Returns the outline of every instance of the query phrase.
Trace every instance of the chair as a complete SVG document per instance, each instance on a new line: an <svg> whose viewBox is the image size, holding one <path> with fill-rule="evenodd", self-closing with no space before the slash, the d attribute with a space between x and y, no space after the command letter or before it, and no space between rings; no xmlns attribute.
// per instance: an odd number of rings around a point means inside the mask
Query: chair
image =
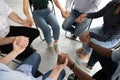
<svg viewBox="0 0 120 80"><path fill-rule="evenodd" d="M55 9L54 5L53 0L49 0L50 3L51 1L52 6L52 10L54 14L55 16L56 14L55 13ZM32 0L29 0L29 4L31 12L32 14L33 10L33 5L31 1ZM45 41L44 37L43 39L40 32L40 39L43 41ZM38 31L39 29L39 28L35 23L35 27L37 28ZM52 36L51 35L51 37L52 37Z"/></svg>
<svg viewBox="0 0 120 80"><path fill-rule="evenodd" d="M65 37L69 39L74 40L72 39L71 38L71 37L67 35L67 32L69 31L65 31ZM90 23L87 28L86 30L89 30L92 23L93 19L91 19ZM75 39L74 39L75 41L80 41ZM72 26L74 26L73 24Z"/></svg>

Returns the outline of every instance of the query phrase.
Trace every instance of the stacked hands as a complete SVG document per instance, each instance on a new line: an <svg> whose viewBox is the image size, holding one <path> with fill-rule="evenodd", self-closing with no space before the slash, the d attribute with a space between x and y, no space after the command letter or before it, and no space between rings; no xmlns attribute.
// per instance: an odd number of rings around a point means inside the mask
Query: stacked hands
<svg viewBox="0 0 120 80"><path fill-rule="evenodd" d="M91 36L90 38L89 32L84 32L80 37L81 42L89 46L90 46L91 43L90 39L91 41Z"/></svg>
<svg viewBox="0 0 120 80"><path fill-rule="evenodd" d="M17 38L16 36L13 42L13 50L16 54L17 52L17 55L24 51L27 46L28 46L29 42L29 38L22 36L18 36Z"/></svg>
<svg viewBox="0 0 120 80"><path fill-rule="evenodd" d="M68 54L67 54L62 53L58 55L58 57L57 64L60 65L64 65L64 67L68 66L69 67L75 63L70 59L70 58Z"/></svg>
<svg viewBox="0 0 120 80"><path fill-rule="evenodd" d="M32 17L28 17L20 23L23 24L21 25L28 27L32 27L34 25L34 21Z"/></svg>

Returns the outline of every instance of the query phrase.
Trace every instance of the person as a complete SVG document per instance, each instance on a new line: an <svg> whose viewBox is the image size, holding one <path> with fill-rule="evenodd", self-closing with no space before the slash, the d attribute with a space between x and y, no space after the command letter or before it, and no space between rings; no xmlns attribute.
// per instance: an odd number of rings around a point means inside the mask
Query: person
<svg viewBox="0 0 120 80"><path fill-rule="evenodd" d="M31 21L31 23L34 23L35 20L35 23L42 31L45 38L46 42L48 45L48 49L50 52L51 53L59 53L58 40L59 40L60 32L60 27L56 18L52 11L48 8L48 4L49 0L23 0L23 9L24 13L29 21ZM61 13L63 16L65 15L64 10L61 6L58 0L53 0L56 6L60 9ZM33 15L33 20L29 12L29 3L33 5L34 9L32 13ZM49 26L50 25L53 31L53 35L54 41L52 44L51 34L51 30Z"/></svg>
<svg viewBox="0 0 120 80"><path fill-rule="evenodd" d="M94 18L92 19L96 18L103 17L103 21L104 21L103 25L101 27L97 27L89 30L83 33L80 37L81 37L80 39L90 38L92 42L93 42L104 47L108 48L112 48L116 46L120 41L120 20L119 16L120 18L119 12L120 14L120 0L112 0L114 1L110 1L104 8L97 12L91 13L83 14L76 19L76 22L81 22L85 20L87 18ZM90 47L84 44L83 45L81 49L80 47L77 51L79 55L80 53L80 58L83 59L87 59L89 58L91 53L92 53L92 48L88 48Z"/></svg>
<svg viewBox="0 0 120 80"><path fill-rule="evenodd" d="M84 22L80 23L79 22L75 22L75 18L76 20L78 16L79 17L82 13L88 13L97 11L100 4L101 0L90 0L92 1L88 0L67 0L66 3L66 15L64 17L65 19L62 25L62 28L67 31L69 31L72 35L71 39L76 39L77 37L78 36L85 31L90 24L91 23L91 19L89 19L87 18Z"/></svg>
<svg viewBox="0 0 120 80"><path fill-rule="evenodd" d="M13 48L12 44L16 37L23 36L25 36L29 38L29 44L26 49L21 53L23 54L18 55L17 59L22 60L29 56L30 54L31 56L31 53L35 51L32 47L30 47L32 42L35 38L39 36L39 32L38 30L33 28L29 28L31 25L30 21L29 23L27 19L24 20L19 17L6 3L4 0L0 0L0 4L2 9L0 11L0 49L2 53L9 53ZM15 22L21 24L19 25L24 25L22 26L14 26L9 24L8 19L9 19Z"/></svg>
<svg viewBox="0 0 120 80"><path fill-rule="evenodd" d="M68 54L64 54L64 53L58 55L58 63L62 63L65 62L65 59L68 58L68 62L67 66L72 70L77 78L77 80L119 80L120 78L120 74L119 76L120 72L119 70L120 66L120 62L119 64L120 60L120 49L114 50L116 51L107 48L101 47L101 46L94 43L87 39L86 38L86 42L84 40L83 43L85 43L87 45L88 45L93 48L96 52L95 54L97 55L97 58L98 56L100 61L101 59L100 63L102 67L103 68L92 76L89 75L80 69L70 58ZM74 80L73 78L72 80Z"/></svg>
<svg viewBox="0 0 120 80"><path fill-rule="evenodd" d="M53 70L50 71L44 74L43 75L36 78L34 77L33 76L38 69L41 59L40 55L38 55L40 54L35 52L27 58L21 63L18 66L15 70L10 69L7 65L13 61L11 60L14 60L17 55L18 57L19 53L20 55L22 51L24 51L27 46L29 42L29 38L23 36L15 38L15 40L13 42L13 50L8 54L4 57L0 59L0 76L1 74L0 80L63 80L63 79L65 75L65 70L62 69L67 65L68 59L65 60L65 63L61 64L56 64L53 69Z"/></svg>

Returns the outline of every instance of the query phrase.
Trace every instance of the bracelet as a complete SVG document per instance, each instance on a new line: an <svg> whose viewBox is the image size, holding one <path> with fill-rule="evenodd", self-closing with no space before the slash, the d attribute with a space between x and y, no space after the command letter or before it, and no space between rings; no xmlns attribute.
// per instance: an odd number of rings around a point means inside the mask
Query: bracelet
<svg viewBox="0 0 120 80"><path fill-rule="evenodd" d="M74 62L71 66L68 67L72 70L76 67L74 66L76 66Z"/></svg>

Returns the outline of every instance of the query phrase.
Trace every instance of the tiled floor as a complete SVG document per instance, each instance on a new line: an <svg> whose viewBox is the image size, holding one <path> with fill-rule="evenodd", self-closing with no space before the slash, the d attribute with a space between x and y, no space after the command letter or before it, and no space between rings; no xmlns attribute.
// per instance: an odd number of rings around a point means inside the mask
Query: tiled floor
<svg viewBox="0 0 120 80"><path fill-rule="evenodd" d="M42 58L41 65L40 63L39 70L44 73L49 70L53 68L53 67L56 62L57 56L56 54L52 55L49 52L47 48L47 46L45 42L46 41L41 41L39 37L32 43L32 44L34 48L38 49L37 50L40 54ZM81 48L81 43L76 41L71 40L65 37L65 33L62 29L61 27L61 32L60 37L59 44L61 52L64 52L69 54L72 59L76 62L76 61L78 57L76 55L76 48L77 50L80 46ZM13 8L14 11L18 13L18 16L19 14L22 18L26 18L25 17L22 10L22 0L5 0L8 4L9 6ZM76 63L82 70L91 75L92 75L98 70L101 68L99 64L98 62L96 65L95 65L93 70L91 71L89 71L85 66L87 65L84 63L78 64ZM56 7L56 15L60 25L60 27L63 21L63 18L62 18L60 13L58 9ZM91 25L92 27L97 26L102 23L102 20L100 19L97 20L101 23L97 23L93 21L92 25ZM102 7L110 0L104 0L104 3L102 0L101 7ZM67 67L66 70L67 75L68 75L73 71L70 71ZM64 1L62 0L59 2L62 2L62 5L65 5L65 1L67 0ZM17 25L19 24L14 23L10 21L11 24ZM67 80L67 76L66 76L64 80Z"/></svg>

